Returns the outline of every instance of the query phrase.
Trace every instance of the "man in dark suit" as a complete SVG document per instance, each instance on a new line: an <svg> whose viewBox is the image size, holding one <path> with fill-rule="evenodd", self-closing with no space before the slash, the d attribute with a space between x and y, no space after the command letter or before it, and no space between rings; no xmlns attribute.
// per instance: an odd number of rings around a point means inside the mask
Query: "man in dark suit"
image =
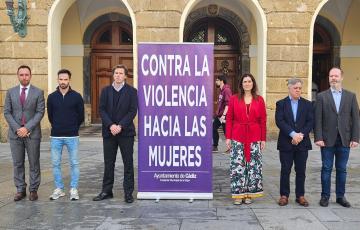
<svg viewBox="0 0 360 230"><path fill-rule="evenodd" d="M322 92L317 95L315 107L315 144L321 147L322 166L321 175L322 190L320 204L321 206L325 207L329 204L331 181L331 174L335 156L336 178L336 202L345 207L352 207L345 197L346 171L350 148L358 147L359 139L359 108L355 94L342 88L343 72L339 67L333 67L329 72L329 77L330 89Z"/></svg>
<svg viewBox="0 0 360 230"><path fill-rule="evenodd" d="M99 109L102 122L103 150L104 152L104 172L102 190L100 194L93 198L94 201L99 201L105 199L112 198L113 194L112 190L114 181L114 169L117 152L119 146L124 166L124 176L123 185L125 196L125 202L131 203L135 200L132 195L134 188L134 177L133 154L134 136L136 135L133 121L136 115L138 106L137 90L131 86L125 83L128 71L125 65L118 65L113 68L113 76L114 80L112 85L105 87L101 93Z"/></svg>
<svg viewBox="0 0 360 230"><path fill-rule="evenodd" d="M42 90L30 84L31 76L31 70L29 66L23 65L17 69L17 74L20 85L12 88L7 91L4 107L4 116L9 126L8 137L13 160L14 170L14 180L17 191L14 197L14 201L19 201L26 197L25 166L24 168L25 155L25 151L27 152L30 170L29 180L30 184L29 189L30 195L29 200L34 201L38 199L37 191L40 184L40 149L41 131L40 122L44 115L45 107L44 94Z"/></svg>
<svg viewBox="0 0 360 230"><path fill-rule="evenodd" d="M275 116L276 124L280 130L278 139L277 148L279 150L279 154L281 165L280 190L280 198L278 203L280 206L284 206L288 204L288 199L290 192L290 175L293 163L295 164L296 180L296 186L295 190L296 198L296 202L303 206L308 206L309 204L304 196L305 192L305 179L306 163L308 156L308 150L312 149L311 143L309 135L313 127L314 120L313 115L313 110L311 102L301 97L302 86L303 84L301 79L293 78L288 80L289 95L276 103L276 111Z"/></svg>

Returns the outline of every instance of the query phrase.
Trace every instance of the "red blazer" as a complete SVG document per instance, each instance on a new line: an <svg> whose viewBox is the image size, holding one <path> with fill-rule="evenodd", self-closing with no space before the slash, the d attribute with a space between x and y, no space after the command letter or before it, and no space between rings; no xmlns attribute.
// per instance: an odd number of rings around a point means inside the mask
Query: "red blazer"
<svg viewBox="0 0 360 230"><path fill-rule="evenodd" d="M244 100L238 100L238 94L231 96L228 106L228 110L226 118L226 138L234 140L243 143L245 146L245 155L247 155L247 159L249 159L250 153L250 144L253 142L262 141L266 141L266 109L265 105L264 100L261 96L258 96L257 99L253 99L250 105L249 117L247 115L246 110L246 106Z"/></svg>

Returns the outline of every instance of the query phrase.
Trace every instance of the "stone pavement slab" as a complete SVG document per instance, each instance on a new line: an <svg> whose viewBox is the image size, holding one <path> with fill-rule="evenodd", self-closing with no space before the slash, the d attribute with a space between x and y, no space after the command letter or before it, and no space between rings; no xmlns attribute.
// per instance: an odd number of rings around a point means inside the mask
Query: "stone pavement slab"
<svg viewBox="0 0 360 230"><path fill-rule="evenodd" d="M261 230L263 229L261 225L256 221L235 221L231 222L223 220L203 220L199 221L189 220L184 220L182 224L180 229L183 230L198 230L219 229L228 229L226 230L233 229L256 230Z"/></svg>
<svg viewBox="0 0 360 230"><path fill-rule="evenodd" d="M9 144L0 144L0 229L185 229L217 229L303 229L307 230L316 229L337 229L341 230L354 229L360 229L360 148L351 150L346 195L353 207L348 209L335 204L334 191L333 185L330 205L326 208L320 207L318 203L320 196L320 173L321 165L320 152L317 147L310 151L307 165L306 196L311 205L305 209L294 202L294 174L291 178L291 192L288 207L278 207L280 166L275 142L268 142L263 157L264 185L265 196L256 200L250 205L234 206L230 197L229 176L229 155L221 152L213 154L213 200L195 200L192 204L185 200L160 200L159 204L152 200L137 200L132 204L126 204L123 199L122 182L123 168L120 154L116 165L114 191L114 198L94 203L91 199L101 191L103 168L102 139L85 137L80 139L79 157L80 165L80 178L79 185L80 201L69 201L69 166L67 152L63 153L63 175L66 188L66 196L55 201L50 201L49 196L54 188L51 167L49 142L44 141L41 145L41 161L42 181L39 191L39 200L35 202L25 200L14 203L13 198L15 191L12 178L12 163ZM135 151L135 167L137 164L137 145ZM222 138L219 145L224 149L224 142ZM134 176L137 182L137 170ZM333 172L333 184L335 180Z"/></svg>
<svg viewBox="0 0 360 230"><path fill-rule="evenodd" d="M253 209L259 221L264 229L288 229L297 230L308 229L325 230L327 229L310 211L302 209L295 208L291 209Z"/></svg>

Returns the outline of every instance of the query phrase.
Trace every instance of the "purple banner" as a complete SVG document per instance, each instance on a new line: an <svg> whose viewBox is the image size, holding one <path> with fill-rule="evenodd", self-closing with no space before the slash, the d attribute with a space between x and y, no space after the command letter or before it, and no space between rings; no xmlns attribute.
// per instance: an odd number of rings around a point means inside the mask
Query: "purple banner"
<svg viewBox="0 0 360 230"><path fill-rule="evenodd" d="M169 44L161 44L139 43L138 48L138 75L139 121L138 132L139 136L138 157L138 192L145 192L207 193L212 193L212 125L213 103L213 44L195 44L191 43Z"/></svg>

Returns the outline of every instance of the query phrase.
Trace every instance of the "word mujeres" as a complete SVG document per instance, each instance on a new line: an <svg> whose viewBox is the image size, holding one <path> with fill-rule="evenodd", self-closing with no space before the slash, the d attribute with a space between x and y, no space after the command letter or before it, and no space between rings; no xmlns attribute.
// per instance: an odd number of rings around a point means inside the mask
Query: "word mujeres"
<svg viewBox="0 0 360 230"><path fill-rule="evenodd" d="M149 163L148 161L149 166L168 167L200 167L202 163L202 150L201 146L197 146L173 145L168 146L164 145L158 145L152 146L150 145L148 149L148 157Z"/></svg>

